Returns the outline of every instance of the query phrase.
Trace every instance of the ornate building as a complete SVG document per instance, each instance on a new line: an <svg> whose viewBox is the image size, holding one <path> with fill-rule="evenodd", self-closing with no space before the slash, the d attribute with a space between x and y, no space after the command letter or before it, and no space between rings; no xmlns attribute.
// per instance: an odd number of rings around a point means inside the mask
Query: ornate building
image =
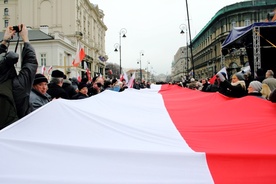
<svg viewBox="0 0 276 184"><path fill-rule="evenodd" d="M54 68L59 69L70 75L84 75L87 69L93 76L99 73L104 75L105 67L105 62L108 58L105 53L105 34L107 28L103 21L104 15L103 11L96 5L92 4L89 0L11 0L5 0L0 2L0 11L3 11L2 21L0 21L0 27L4 29L9 25L16 25L19 23L24 23L33 31L29 33L30 40L35 46L39 63L39 67L45 66L46 68L51 66ZM84 49L86 56L79 67L73 67L71 63L75 57L79 45ZM34 35L41 31L50 37L38 38ZM12 42L11 44L11 48L16 44Z"/></svg>
<svg viewBox="0 0 276 184"><path fill-rule="evenodd" d="M229 33L233 27L241 27L250 25L253 23L266 21L267 17L271 11L272 13L276 7L276 0L255 0L251 1L245 1L237 3L224 7L217 12L213 17L196 36L192 40L193 61L191 61L191 65L189 65L188 71L191 72L192 70L192 64L194 64L195 73L195 77L198 79L210 77L216 73L222 68L226 66L230 74L240 70L243 67L248 66L248 61L247 54L244 49L238 49L225 56L226 57L222 56L221 49L222 44ZM178 80L180 76L185 74L185 72L175 72L179 66L173 64L180 58L176 58L177 54L176 53L175 60L172 65L172 77L174 80ZM180 51L178 49L177 53Z"/></svg>

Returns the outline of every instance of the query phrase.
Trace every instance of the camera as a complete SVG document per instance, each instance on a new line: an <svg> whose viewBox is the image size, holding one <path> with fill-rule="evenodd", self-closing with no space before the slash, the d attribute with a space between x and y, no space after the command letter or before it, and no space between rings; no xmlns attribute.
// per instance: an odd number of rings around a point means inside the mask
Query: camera
<svg viewBox="0 0 276 184"><path fill-rule="evenodd" d="M14 31L19 32L19 27L17 26L13 26L13 30L16 30Z"/></svg>

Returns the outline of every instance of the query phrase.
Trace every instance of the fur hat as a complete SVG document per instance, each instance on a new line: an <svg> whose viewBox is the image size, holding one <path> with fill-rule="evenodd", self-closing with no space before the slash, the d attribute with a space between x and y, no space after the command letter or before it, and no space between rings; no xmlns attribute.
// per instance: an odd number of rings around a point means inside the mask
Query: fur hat
<svg viewBox="0 0 276 184"><path fill-rule="evenodd" d="M250 82L249 86L253 88L254 91L260 92L262 89L262 83L258 81L253 81L251 82Z"/></svg>
<svg viewBox="0 0 276 184"><path fill-rule="evenodd" d="M87 87L87 84L82 82L81 83L80 82L78 86L79 92L82 88Z"/></svg>
<svg viewBox="0 0 276 184"><path fill-rule="evenodd" d="M36 74L34 80L33 85L40 84L38 83L44 82L48 83L48 81L46 77L42 74Z"/></svg>
<svg viewBox="0 0 276 184"><path fill-rule="evenodd" d="M244 77L243 73L237 73L233 74L239 79L237 80L245 80Z"/></svg>
<svg viewBox="0 0 276 184"><path fill-rule="evenodd" d="M54 70L54 72L53 70L51 76L57 78L63 78L64 77L64 73L62 71L58 70Z"/></svg>

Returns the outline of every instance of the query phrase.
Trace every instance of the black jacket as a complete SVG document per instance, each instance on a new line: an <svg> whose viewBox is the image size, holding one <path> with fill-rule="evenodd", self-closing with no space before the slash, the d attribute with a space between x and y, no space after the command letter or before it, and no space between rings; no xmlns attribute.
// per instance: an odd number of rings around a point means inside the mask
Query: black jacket
<svg viewBox="0 0 276 184"><path fill-rule="evenodd" d="M21 69L17 75L14 65L18 60L18 56L16 57L7 57L10 56L18 55L12 52L7 52L7 47L1 43L0 48L0 54L2 55L6 53L5 58L10 58L5 62L1 63L0 80L2 84L4 81L11 80L12 84L11 85L11 91L13 99L9 98L14 101L18 118L21 118L31 112L31 106L29 102L29 97L33 82L38 65L36 57L34 48L32 47L30 43L25 43L21 54L22 62Z"/></svg>
<svg viewBox="0 0 276 184"><path fill-rule="evenodd" d="M22 52L22 62L21 69L19 73L13 80L13 92L14 100L16 105L18 117L21 118L31 112L31 106L29 102L30 92L31 91L34 79L37 69L38 65L34 48L31 45L29 42L25 43Z"/></svg>
<svg viewBox="0 0 276 184"><path fill-rule="evenodd" d="M58 85L54 83L49 83L48 86L49 90L48 88L47 92L51 97L52 99L57 98L55 99L61 98L65 99L69 99L69 98L66 92L63 88Z"/></svg>

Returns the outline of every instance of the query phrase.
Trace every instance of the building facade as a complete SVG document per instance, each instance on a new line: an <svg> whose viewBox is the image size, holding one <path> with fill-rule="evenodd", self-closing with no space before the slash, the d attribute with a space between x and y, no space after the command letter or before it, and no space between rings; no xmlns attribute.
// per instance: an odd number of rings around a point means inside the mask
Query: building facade
<svg viewBox="0 0 276 184"><path fill-rule="evenodd" d="M245 49L241 48L236 50L225 56L223 56L221 52L221 48L222 44L234 26L235 27L241 27L250 25L256 22L262 22L266 21L269 12L273 12L276 7L276 0L255 0L251 1L245 1L237 3L224 7L217 12L213 17L197 35L192 40L192 48L193 60L189 66L188 71L190 73L194 72L195 78L200 79L210 77L217 73L221 68L226 67L230 75L238 71L243 67L248 66L248 58ZM176 72L179 67L176 61L180 59L181 55L176 54L172 67L172 76L173 80L177 80L180 76L185 74L185 72ZM194 65L194 71L192 71L192 65ZM180 51L178 49L177 53Z"/></svg>
<svg viewBox="0 0 276 184"><path fill-rule="evenodd" d="M103 11L96 5L93 4L88 0L10 0L5 0L0 2L0 9L3 13L2 21L0 21L0 26L3 32L8 25L16 25L19 23L24 23L31 30L39 30L53 37L45 40L39 39L29 40L37 46L35 47L40 68L42 63L46 68L51 66L58 69L62 70L66 73L74 76L83 74L87 67L92 76L100 73L104 75L105 67L105 62L108 58L105 53L105 35L107 28L103 21L104 15ZM73 67L71 63L75 57L79 45L85 50L86 57L78 67ZM32 39L32 34L28 36ZM57 44L53 44L54 41ZM42 60L45 62L40 62Z"/></svg>

